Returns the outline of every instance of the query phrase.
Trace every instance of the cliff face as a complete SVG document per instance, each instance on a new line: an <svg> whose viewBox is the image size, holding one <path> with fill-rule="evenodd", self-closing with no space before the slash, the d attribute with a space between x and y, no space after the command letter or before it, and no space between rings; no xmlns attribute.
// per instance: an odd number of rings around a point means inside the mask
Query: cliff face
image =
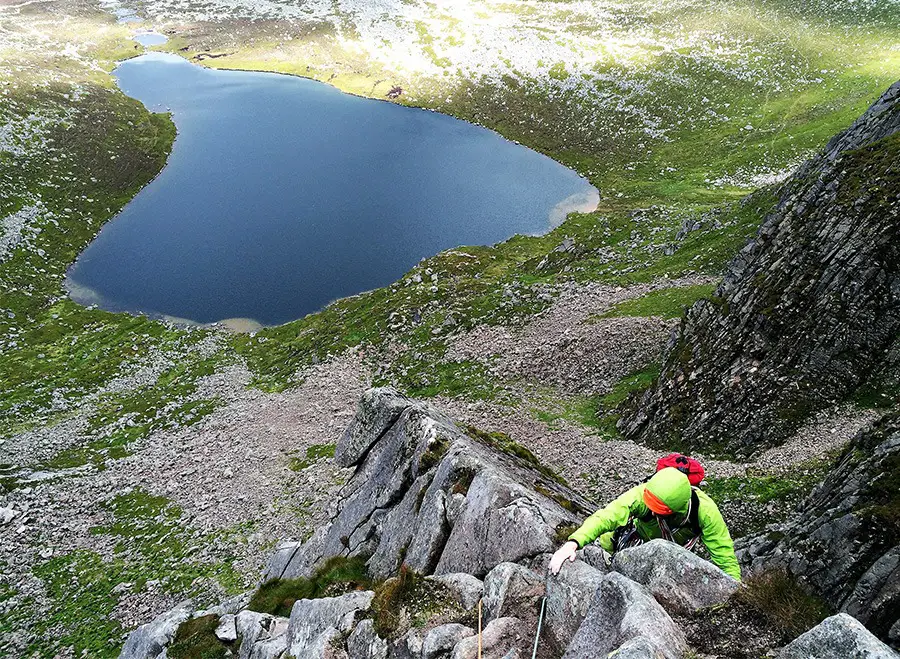
<svg viewBox="0 0 900 659"><path fill-rule="evenodd" d="M800 507L793 519L748 542L739 556L755 571L781 565L800 576L834 607L853 616L882 637L888 637L896 645L900 645L900 414L892 414L857 435L844 453L836 468Z"/></svg>
<svg viewBox="0 0 900 659"><path fill-rule="evenodd" d="M804 164L780 189L778 206L766 217L758 233L732 261L714 297L694 304L670 339L659 381L623 417L621 428L630 437L659 442L677 440L688 446L716 447L742 454L782 441L807 414L849 394L877 369L900 333L900 81L895 84L848 129L831 140L820 155Z"/></svg>

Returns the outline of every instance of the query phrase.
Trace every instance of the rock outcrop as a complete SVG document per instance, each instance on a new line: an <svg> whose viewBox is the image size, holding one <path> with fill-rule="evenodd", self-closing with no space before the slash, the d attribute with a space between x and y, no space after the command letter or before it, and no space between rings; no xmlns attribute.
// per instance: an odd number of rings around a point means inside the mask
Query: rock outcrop
<svg viewBox="0 0 900 659"><path fill-rule="evenodd" d="M900 335L900 81L894 85L849 128L831 140L821 154L801 167L777 192L778 204L765 218L757 234L732 261L715 295L692 306L671 338L658 382L641 396L623 416L620 426L627 436L653 442L679 441L685 446L724 449L743 455L784 440L808 414L845 397L871 376Z"/></svg>
<svg viewBox="0 0 900 659"><path fill-rule="evenodd" d="M162 614L149 623L140 627L130 634L120 655L120 659L156 659L164 654L164 650L172 641L179 626L193 615L193 608L189 602L185 602Z"/></svg>
<svg viewBox="0 0 900 659"><path fill-rule="evenodd" d="M419 574L467 573L480 578L502 561L516 562L555 549L558 529L577 523L593 506L554 478L524 450L502 438L465 432L433 408L407 400L391 389L373 389L366 393L351 424L336 451L348 466L356 466L333 522L305 543L286 543L279 548L268 569L266 578L308 576L326 559L335 556L364 556L373 578L386 578L396 573L402 562Z"/></svg>
<svg viewBox="0 0 900 659"><path fill-rule="evenodd" d="M881 637L890 639L891 629L900 626L900 413L885 417L856 436L826 480L801 504L796 514L787 523L771 527L767 533L744 542L738 553L740 559L754 571L781 566L801 578L834 607L855 617Z"/></svg>

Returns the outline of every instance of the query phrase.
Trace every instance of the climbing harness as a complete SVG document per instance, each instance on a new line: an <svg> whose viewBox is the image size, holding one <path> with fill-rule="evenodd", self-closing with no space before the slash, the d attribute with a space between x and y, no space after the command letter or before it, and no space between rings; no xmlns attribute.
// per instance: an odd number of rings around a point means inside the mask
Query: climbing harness
<svg viewBox="0 0 900 659"><path fill-rule="evenodd" d="M666 517L652 513L638 517L631 516L626 524L615 531L613 538L613 547L615 552L641 545L646 541L640 536L635 524L636 519L646 523L655 518L659 526L661 537L666 540L675 542L674 534L683 528L689 528L694 536L683 546L690 550L694 547L702 535L699 520L699 500L696 491L692 490L688 511L683 522L672 531Z"/></svg>

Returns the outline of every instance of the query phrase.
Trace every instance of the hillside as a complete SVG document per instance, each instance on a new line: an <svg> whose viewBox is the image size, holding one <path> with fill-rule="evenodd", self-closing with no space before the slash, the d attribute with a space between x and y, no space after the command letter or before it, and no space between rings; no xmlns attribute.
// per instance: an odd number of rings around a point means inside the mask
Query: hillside
<svg viewBox="0 0 900 659"><path fill-rule="evenodd" d="M106 3L56 0L0 6L0 471L0 655L117 657L129 631L191 596L201 608L252 588L278 541L305 539L331 519L331 506L354 472L330 460L362 394L372 385L391 385L484 432L504 432L568 481L576 495L599 504L647 477L660 451L622 436L617 429L621 403L671 372L665 344L687 305L714 295L727 265L783 204L783 190L803 187L790 173L858 118L898 78L899 7L891 1L824 3L741 2L433 3L304 3L243 1ZM163 48L206 66L269 70L309 76L373 99L401 87L395 102L437 110L484 125L575 168L602 192L597 212L573 215L543 236L517 236L495 246L465 246L428 257L394 284L342 300L298 321L246 334L82 307L69 298L61 282L67 269L108 220L163 169L177 132L171 116L152 113L117 89L109 72L116 62L143 52L132 40L135 29L154 27L170 37ZM764 451L746 459L726 450L707 457L708 483L736 536L754 536L770 521L786 522L793 506L823 477L851 439L893 403L895 348L886 348L887 322L865 354L866 364L884 364L862 383L862 371L796 414ZM897 174L877 156L894 145L888 142L840 161L861 179L838 177L852 198L878 167L881 177ZM876 204L885 187L864 192ZM116 22L137 13L143 23Z"/></svg>

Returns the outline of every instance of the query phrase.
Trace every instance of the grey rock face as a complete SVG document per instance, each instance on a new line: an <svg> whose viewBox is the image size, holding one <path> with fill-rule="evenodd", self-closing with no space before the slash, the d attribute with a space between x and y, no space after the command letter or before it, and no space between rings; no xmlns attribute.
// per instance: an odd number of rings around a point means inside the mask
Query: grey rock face
<svg viewBox="0 0 900 659"><path fill-rule="evenodd" d="M647 587L659 603L672 613L691 613L699 609L723 603L738 589L739 583L716 566L677 544L663 540L653 540L640 546L622 551L616 554L612 562L612 569Z"/></svg>
<svg viewBox="0 0 900 659"><path fill-rule="evenodd" d="M481 580L467 573L452 573L430 577L429 578L442 584L447 588L463 609L467 610L471 610L475 608L478 602L483 597L484 584Z"/></svg>
<svg viewBox="0 0 900 659"><path fill-rule="evenodd" d="M611 572L603 577L592 599L585 617L564 655L564 659L591 659L605 656L619 649L635 657L648 656L665 659L680 659L687 648L682 631L644 587L616 572Z"/></svg>
<svg viewBox="0 0 900 659"><path fill-rule="evenodd" d="M424 637L421 654L422 659L440 659L448 656L458 642L476 634L475 630L467 626L455 623L451 623L432 628Z"/></svg>
<svg viewBox="0 0 900 659"><path fill-rule="evenodd" d="M883 139L900 131L900 83L896 83L851 127L830 141L823 153L808 162L777 191L778 203L764 220L755 238L733 259L713 299L698 301L689 311L670 340L658 382L623 416L620 427L628 437L660 442L676 438L696 448L715 444L743 455L783 441L808 414L846 396L869 376L890 350L900 331L900 205L897 201L900 152L896 139ZM745 203L770 206L757 195Z"/></svg>
<svg viewBox="0 0 900 659"><path fill-rule="evenodd" d="M554 549L557 526L573 524L593 509L590 503L520 458L509 455L460 430L453 422L429 406L407 400L388 388L368 392L361 402L356 417L335 451L345 455L358 455L357 470L346 486L341 507L330 525L321 529L303 546L291 543L280 546L267 571L267 578L308 576L326 559L336 555L365 555L371 576L384 579L396 573L402 562L421 574L445 574L465 572L480 578L498 563L525 559ZM367 448L342 449L344 441ZM580 515L566 508L580 508Z"/></svg>
<svg viewBox="0 0 900 659"><path fill-rule="evenodd" d="M519 619L510 617L496 618L482 630L482 659L518 659L523 656L528 649L529 641L524 625ZM477 659L477 636L470 636L457 643L451 655L451 659Z"/></svg>
<svg viewBox="0 0 900 659"><path fill-rule="evenodd" d="M339 466L348 467L355 465L388 428L392 426L399 416L409 405L410 401L391 388L373 388L366 392L360 401L354 421L347 429L336 447L334 460Z"/></svg>
<svg viewBox="0 0 900 659"><path fill-rule="evenodd" d="M237 638L237 633L235 621L235 616L232 614L226 614L221 616L218 627L214 631L215 636L221 641L226 642L234 642Z"/></svg>
<svg viewBox="0 0 900 659"><path fill-rule="evenodd" d="M536 601L546 593L543 578L536 573L518 564L505 562L494 567L485 577L483 602L484 620L488 622L500 617L526 617L528 613L534 611Z"/></svg>
<svg viewBox="0 0 900 659"><path fill-rule="evenodd" d="M556 549L555 529L571 515L543 496L511 479L509 475L494 469L484 469L475 477L468 491L466 508L451 531L435 573L467 572L480 577L500 562L514 562Z"/></svg>
<svg viewBox="0 0 900 659"><path fill-rule="evenodd" d="M778 653L778 659L896 659L900 656L879 640L860 623L852 617L842 612L827 619L786 646Z"/></svg>
<svg viewBox="0 0 900 659"><path fill-rule="evenodd" d="M547 578L545 624L548 635L560 650L567 648L584 619L594 595L604 577L605 572L598 570L584 562L578 560L564 564L558 574Z"/></svg>
<svg viewBox="0 0 900 659"><path fill-rule="evenodd" d="M142 626L130 633L120 655L120 659L156 659L163 656L166 647L172 640L179 626L191 617L193 608L190 602L186 602L162 614L149 623Z"/></svg>
<svg viewBox="0 0 900 659"><path fill-rule="evenodd" d="M289 619L246 610L235 615L235 624L238 636L241 640L238 655L239 659L277 659L281 657L287 648L287 631L289 624Z"/></svg>
<svg viewBox="0 0 900 659"><path fill-rule="evenodd" d="M900 413L884 417L855 437L825 481L800 505L795 515L786 523L769 529L767 533L741 542L738 558L754 572L777 567L786 568L802 579L834 607L857 618L881 638L888 638L890 629L900 621L900 537L893 531L891 520L879 511L897 494L892 484L900 468Z"/></svg>
<svg viewBox="0 0 900 659"><path fill-rule="evenodd" d="M372 620L367 619L359 622L347 640L347 651L349 659L386 659L388 651L387 641L377 636Z"/></svg>
<svg viewBox="0 0 900 659"><path fill-rule="evenodd" d="M368 610L374 595L371 591L357 591L338 597L296 601L292 609L287 633L288 639L288 652L295 657L317 657L324 656L327 648L331 644L336 634L350 631L362 613Z"/></svg>

